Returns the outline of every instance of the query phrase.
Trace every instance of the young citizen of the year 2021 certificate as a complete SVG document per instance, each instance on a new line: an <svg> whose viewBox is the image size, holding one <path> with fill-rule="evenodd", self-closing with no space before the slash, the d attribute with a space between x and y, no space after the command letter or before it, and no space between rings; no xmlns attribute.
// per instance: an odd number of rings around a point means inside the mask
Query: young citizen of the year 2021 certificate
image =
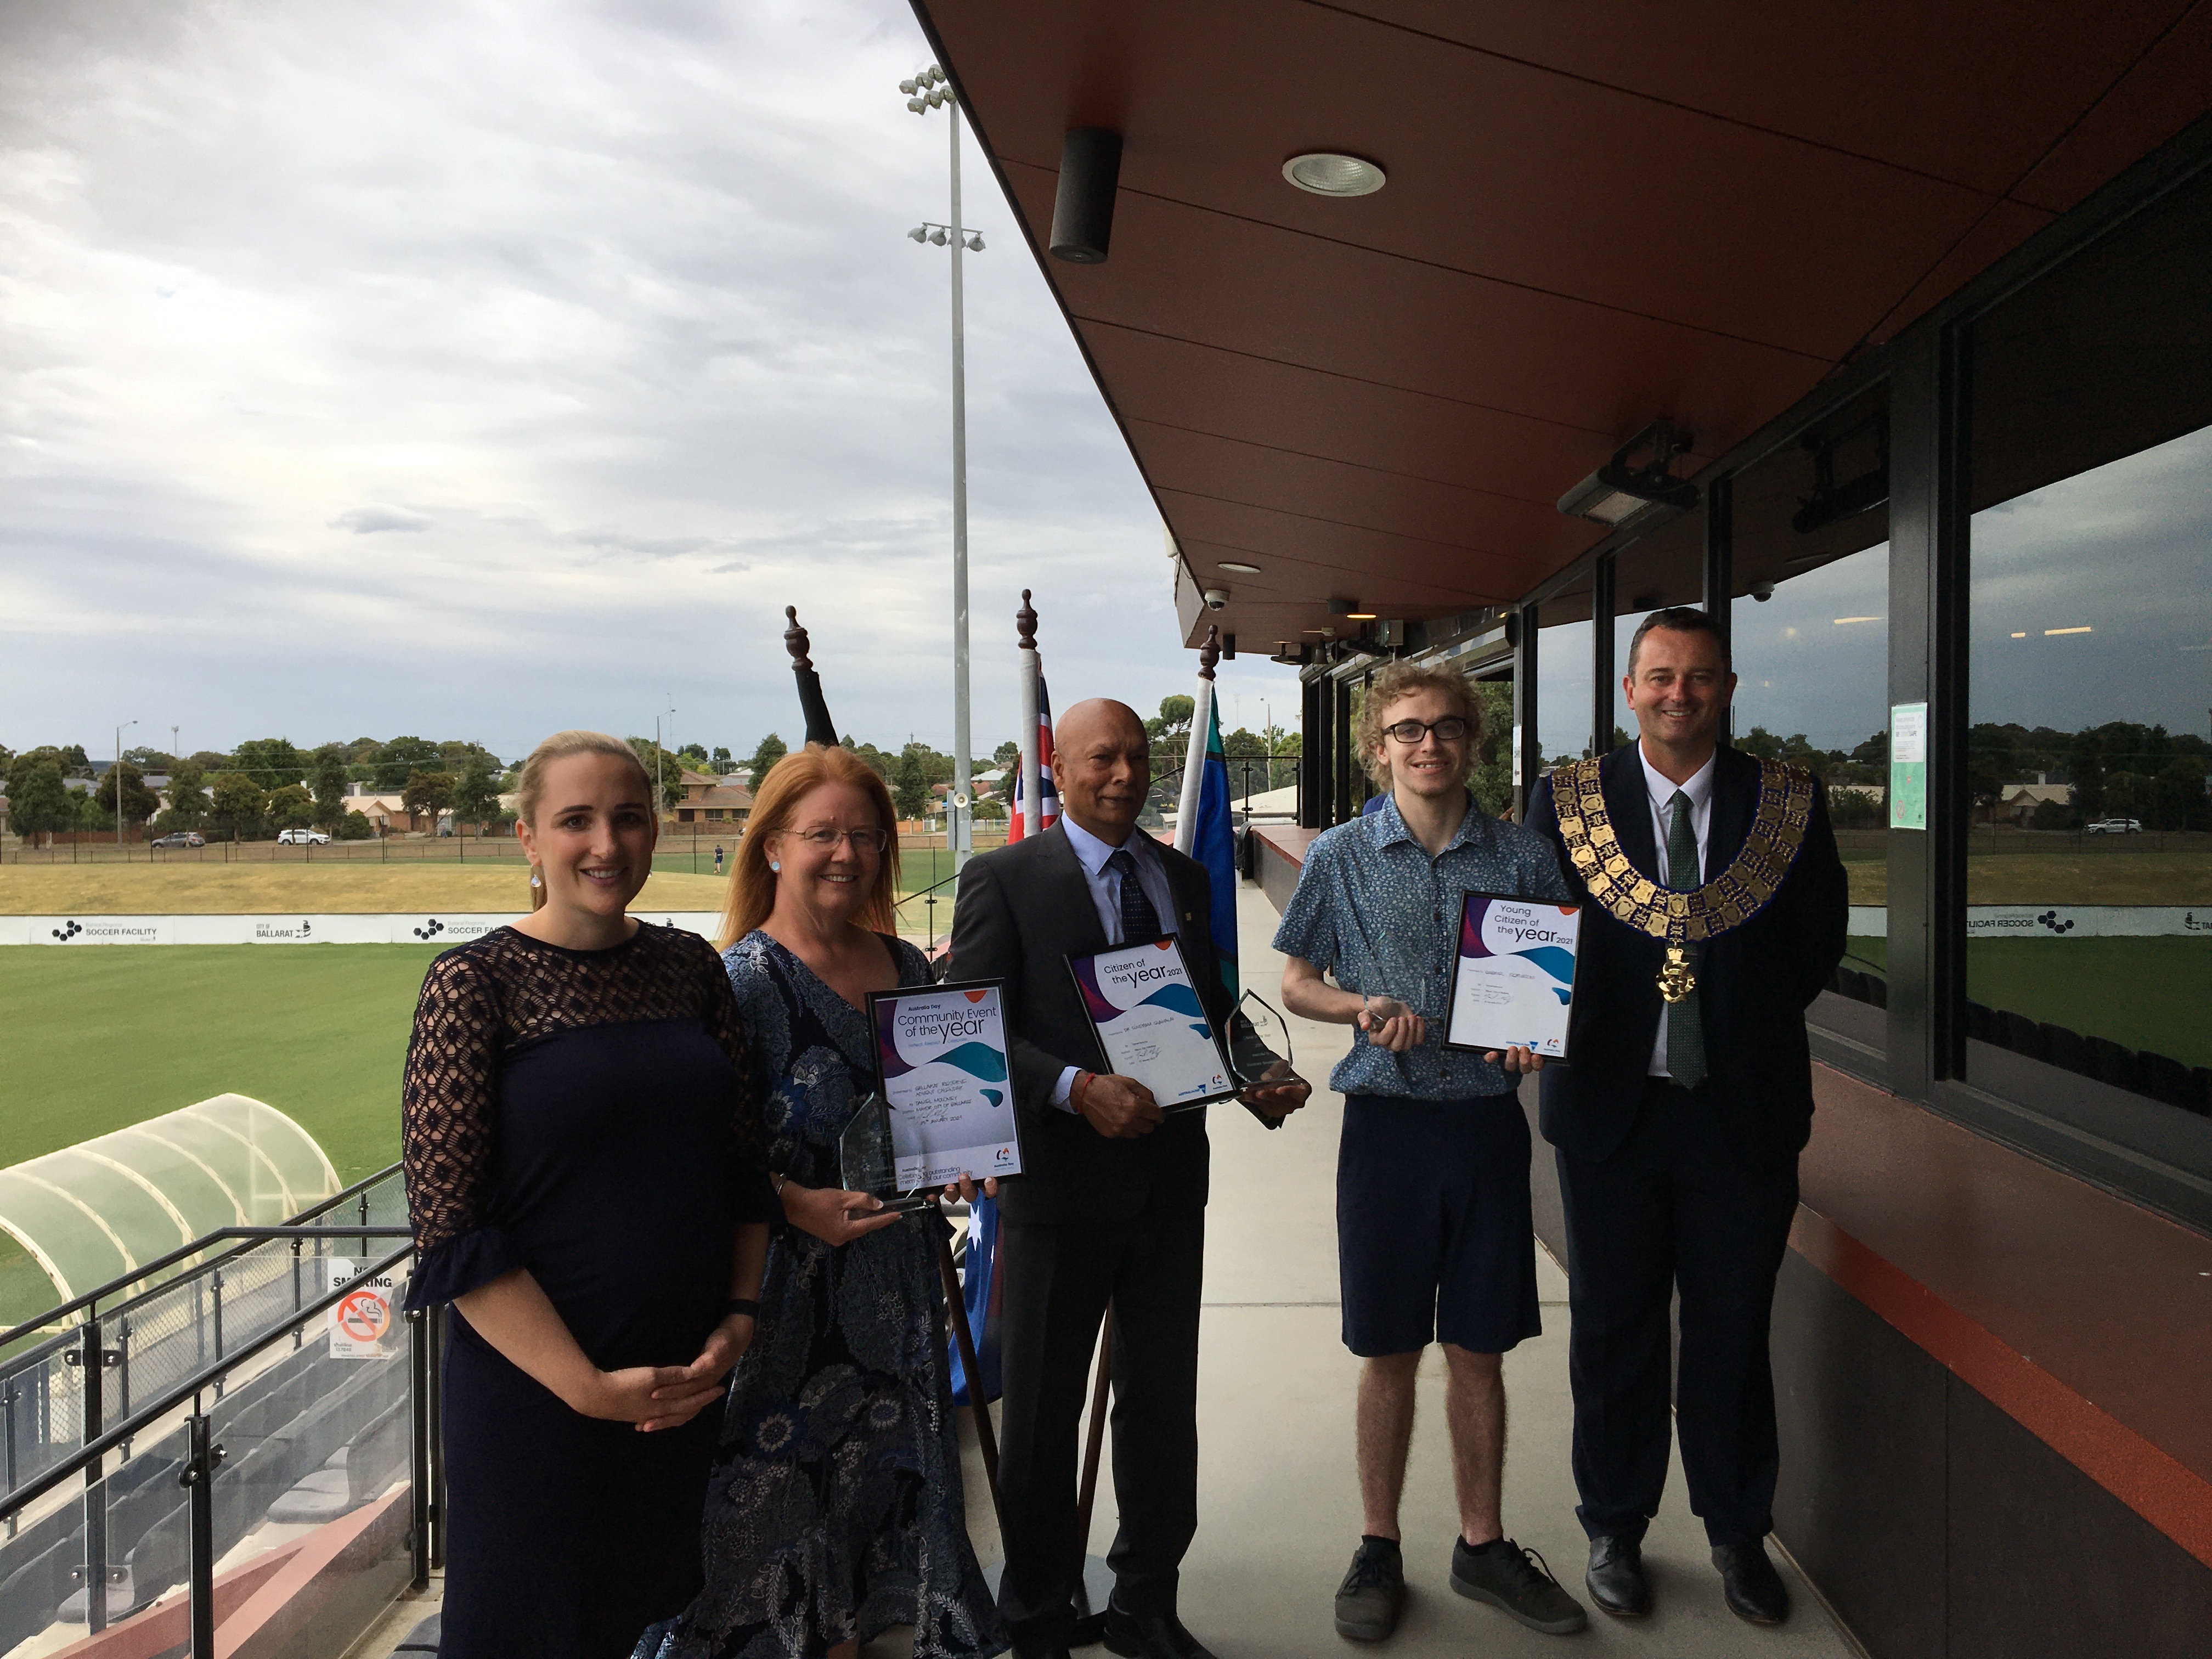
<svg viewBox="0 0 2212 1659"><path fill-rule="evenodd" d="M1521 1045L1546 1058L1565 1058L1575 974L1579 908L1538 900L1466 892L1453 967L1445 1047L1486 1053Z"/></svg>

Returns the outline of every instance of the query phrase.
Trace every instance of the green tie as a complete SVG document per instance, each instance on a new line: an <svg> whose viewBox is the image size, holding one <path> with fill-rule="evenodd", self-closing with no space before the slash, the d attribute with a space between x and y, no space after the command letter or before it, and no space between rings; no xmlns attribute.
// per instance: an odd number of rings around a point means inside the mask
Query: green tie
<svg viewBox="0 0 2212 1659"><path fill-rule="evenodd" d="M1693 1088L1707 1075L1698 991L1693 988L1680 1000L1668 1006L1667 1064L1674 1080L1685 1089ZM1667 805L1671 816L1666 850L1667 886L1674 890L1692 890L1702 884L1690 800L1686 793L1677 789Z"/></svg>

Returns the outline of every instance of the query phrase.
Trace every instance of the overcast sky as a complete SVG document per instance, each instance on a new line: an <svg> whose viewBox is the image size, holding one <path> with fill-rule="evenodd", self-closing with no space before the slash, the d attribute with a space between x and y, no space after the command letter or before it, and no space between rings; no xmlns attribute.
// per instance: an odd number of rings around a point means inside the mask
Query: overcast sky
<svg viewBox="0 0 2212 1659"><path fill-rule="evenodd" d="M0 27L0 744L76 743L105 755L118 720L141 720L124 742L225 750L244 738L473 737L509 757L562 726L639 732L672 700L675 737L747 750L769 728L798 736L781 607L799 605L837 722L862 740L951 742L948 256L902 234L948 211L946 116L909 114L895 84L928 60L911 11L897 0L754 3L125 3L123 0L13 0ZM984 753L1015 730L1012 611L1033 586L1054 704L1110 692L1147 709L1190 686L1196 658L1178 646L1160 522L987 168L968 147L966 214L990 246L966 260L975 746ZM1251 659L1224 666L1224 723L1297 722L1294 675Z"/></svg>

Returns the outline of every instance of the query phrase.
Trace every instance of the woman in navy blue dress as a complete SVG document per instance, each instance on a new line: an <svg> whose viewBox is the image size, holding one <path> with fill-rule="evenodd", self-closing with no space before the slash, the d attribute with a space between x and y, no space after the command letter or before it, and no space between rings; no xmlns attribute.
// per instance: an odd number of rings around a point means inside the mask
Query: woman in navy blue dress
<svg viewBox="0 0 2212 1659"><path fill-rule="evenodd" d="M946 1369L938 1249L945 1224L936 1212L889 1215L868 1195L841 1190L839 1141L874 1071L866 994L933 979L922 954L890 934L896 869L891 802L878 775L843 749L812 747L780 761L763 781L731 880L724 959L747 1024L765 1122L768 1164L788 1224L772 1245L762 1298L762 1334L738 1365L705 1513L705 1587L678 1626L641 1646L668 1659L841 1659L889 1626L913 1626L917 1659L984 1659L1008 1645L965 1530L963 1484Z"/></svg>
<svg viewBox="0 0 2212 1659"><path fill-rule="evenodd" d="M539 745L522 771L518 832L532 864L532 915L440 956L425 978L404 1078L404 1152L417 1255L407 1305L454 1304L443 1378L449 1534L441 1653L452 1658L618 1659L647 1625L678 1613L699 1589L698 1523L726 1377L752 1339L771 1206L743 1020L720 960L702 938L626 916L648 873L657 825L649 780L628 745L599 733L563 732Z"/></svg>

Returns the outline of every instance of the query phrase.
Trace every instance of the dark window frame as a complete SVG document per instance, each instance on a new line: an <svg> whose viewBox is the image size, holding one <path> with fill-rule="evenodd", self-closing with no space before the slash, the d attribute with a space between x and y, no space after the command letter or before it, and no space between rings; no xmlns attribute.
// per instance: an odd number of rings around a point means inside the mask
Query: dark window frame
<svg viewBox="0 0 2212 1659"><path fill-rule="evenodd" d="M1929 830L1888 831L1887 996L1881 1011L1824 997L1812 1013L1814 1047L1823 1060L1985 1136L2204 1232L2212 1232L2212 1121L1966 1037L1966 768L1972 386L1968 332L1976 320L2212 169L2212 117L2205 117L1935 307L1888 344L1874 346L1698 475L1707 520L1706 607L1726 606L1729 580L1729 490L1733 480L1887 378L1891 419L1889 702L1929 704ZM1616 532L1520 600L1516 656L1516 721L1522 728L1524 792L1541 762L1534 745L1534 663L1539 609L1547 599L1585 581L1610 589L1615 559L1641 537ZM1593 711L1607 704L1603 651L1594 651Z"/></svg>

